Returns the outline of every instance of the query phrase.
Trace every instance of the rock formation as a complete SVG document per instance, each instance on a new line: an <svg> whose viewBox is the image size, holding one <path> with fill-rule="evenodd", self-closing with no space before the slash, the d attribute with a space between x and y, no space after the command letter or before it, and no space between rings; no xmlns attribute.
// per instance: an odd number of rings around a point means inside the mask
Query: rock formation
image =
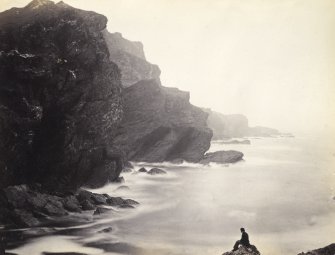
<svg viewBox="0 0 335 255"><path fill-rule="evenodd" d="M207 120L208 125L213 131L213 140L235 137L242 137L246 135L248 131L248 120L245 116L237 114L227 115L222 114L214 111L206 110L209 114L208 121Z"/></svg>
<svg viewBox="0 0 335 255"><path fill-rule="evenodd" d="M298 255L334 255L335 253L335 243L331 244L323 248L317 249L311 251L299 253Z"/></svg>
<svg viewBox="0 0 335 255"><path fill-rule="evenodd" d="M205 154L204 157L199 163L204 164L209 164L210 162L222 164L235 163L243 159L244 154L242 152L231 150L227 151L219 151L208 153Z"/></svg>
<svg viewBox="0 0 335 255"><path fill-rule="evenodd" d="M115 141L114 142L126 152L129 160L151 162L172 161L178 159L194 162L200 161L209 147L212 134L211 130L207 126L207 113L189 103L189 93L181 91L175 88L169 88L161 86L159 77L160 72L158 67L147 62L144 55L142 43L136 42L132 42L125 39L118 33L112 34L105 31L104 33L108 46L110 52L111 60L117 64L121 71L122 82L125 88L123 92L124 102L124 116Z"/></svg>
<svg viewBox="0 0 335 255"><path fill-rule="evenodd" d="M124 87L128 87L142 80L148 80L152 79L157 81L159 84L160 80L160 74L161 72L158 66L150 63L146 60L145 55L143 50L143 46L141 42L133 42L123 38L121 33L110 33L106 30L104 30L104 37L107 43L110 54L110 58L113 62L117 64L120 69L122 73L121 81Z"/></svg>
<svg viewBox="0 0 335 255"><path fill-rule="evenodd" d="M17 185L5 188L0 191L0 223L5 224L11 227L33 227L50 221L50 217L57 217L66 216L70 213L79 213L82 211L92 211L92 215L94 214L94 210L101 214L102 210L100 206L109 206L125 208L132 208L139 203L130 199L125 199L118 197L111 197L106 194L97 194L84 190L80 190L75 194L69 194L65 196L63 194L47 193L43 190L41 190L41 185L35 185L32 187L25 185Z"/></svg>
<svg viewBox="0 0 335 255"><path fill-rule="evenodd" d="M47 0L35 0L23 8L13 8L0 14L0 176L1 174L0 187L24 183L40 182L49 188L74 189L86 183L90 184L90 180L94 176L93 186L100 185L119 176L122 154L112 146L116 129L122 117L121 86L119 68L109 58L109 54L103 34L107 21L105 16L92 12L75 9L61 2L56 4Z"/></svg>
<svg viewBox="0 0 335 255"><path fill-rule="evenodd" d="M268 137L281 135L281 133L276 129L258 126L254 127L249 127L248 123L248 119L243 115L239 114L233 114L227 115L207 109L203 110L210 114L209 115L207 123L210 128L212 129L213 133L213 140L224 139L235 137L255 136L260 137Z"/></svg>
<svg viewBox="0 0 335 255"><path fill-rule="evenodd" d="M257 249L256 246L252 245L251 244L249 248L242 246L241 246L235 251L231 251L223 253L222 255L260 255L260 253Z"/></svg>

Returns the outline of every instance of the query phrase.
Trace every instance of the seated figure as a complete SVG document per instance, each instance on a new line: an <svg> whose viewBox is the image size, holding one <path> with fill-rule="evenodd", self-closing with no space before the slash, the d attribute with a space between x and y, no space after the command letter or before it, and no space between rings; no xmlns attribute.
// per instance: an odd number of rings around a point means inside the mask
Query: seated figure
<svg viewBox="0 0 335 255"><path fill-rule="evenodd" d="M251 247L250 246L249 237L247 233L246 233L244 228L239 229L241 230L242 235L240 240L236 241L236 242L234 246L233 251L236 251L238 249L239 245L242 245L246 247L247 248Z"/></svg>

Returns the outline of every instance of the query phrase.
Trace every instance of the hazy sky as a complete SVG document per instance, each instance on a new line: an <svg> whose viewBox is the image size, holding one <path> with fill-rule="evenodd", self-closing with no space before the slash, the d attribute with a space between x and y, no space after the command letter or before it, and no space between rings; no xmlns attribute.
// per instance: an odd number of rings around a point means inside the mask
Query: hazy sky
<svg viewBox="0 0 335 255"><path fill-rule="evenodd" d="M109 19L108 28L111 32L119 31L128 39L143 42L147 59L151 62L159 65L162 71L161 78L163 85L177 87L191 92L191 102L196 105L210 108L225 113L241 113L247 116L251 125L262 125L276 127L284 131L318 131L335 130L335 47L335 1L329 0L93 0L64 0L68 4L80 8L92 10L106 15ZM0 0L1 11L14 6L25 6L29 0Z"/></svg>

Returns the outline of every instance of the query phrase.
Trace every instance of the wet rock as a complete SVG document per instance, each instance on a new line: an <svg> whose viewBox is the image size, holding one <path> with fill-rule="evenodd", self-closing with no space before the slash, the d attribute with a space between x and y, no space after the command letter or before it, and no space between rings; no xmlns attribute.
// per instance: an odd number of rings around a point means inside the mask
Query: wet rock
<svg viewBox="0 0 335 255"><path fill-rule="evenodd" d="M118 183L124 183L125 181L124 177L120 176L121 177L116 178L115 182Z"/></svg>
<svg viewBox="0 0 335 255"><path fill-rule="evenodd" d="M93 210L97 207L96 206L92 204L89 200L84 200L83 202L82 200L81 206L83 210Z"/></svg>
<svg viewBox="0 0 335 255"><path fill-rule="evenodd" d="M138 172L146 172L144 173L148 172L146 168L143 167L139 169Z"/></svg>
<svg viewBox="0 0 335 255"><path fill-rule="evenodd" d="M130 205L139 205L140 203L132 199L125 199L125 202Z"/></svg>
<svg viewBox="0 0 335 255"><path fill-rule="evenodd" d="M95 210L93 215L98 215L103 214L112 210L107 208L101 207L97 207L99 208L95 208L97 209Z"/></svg>
<svg viewBox="0 0 335 255"><path fill-rule="evenodd" d="M323 248L318 249L306 252L299 253L298 255L334 255L335 253L335 243L331 244Z"/></svg>
<svg viewBox="0 0 335 255"><path fill-rule="evenodd" d="M100 233L109 233L113 231L113 228L111 227L107 227L109 228L105 228L97 232Z"/></svg>
<svg viewBox="0 0 335 255"><path fill-rule="evenodd" d="M204 164L208 164L211 162L224 164L229 163L234 163L239 161L243 159L243 155L244 156L242 152L231 150L227 151L219 151L208 153L206 153L204 157L199 163Z"/></svg>
<svg viewBox="0 0 335 255"><path fill-rule="evenodd" d="M256 246L252 245L250 245L250 247L241 246L235 251L231 251L223 253L222 255L260 255L260 253L257 249Z"/></svg>
<svg viewBox="0 0 335 255"><path fill-rule="evenodd" d="M98 194L94 193L84 190L80 190L77 196L77 198L79 202L88 201L95 205L102 205L106 204L106 199L108 198L102 194Z"/></svg>
<svg viewBox="0 0 335 255"><path fill-rule="evenodd" d="M81 206L79 202L75 196L69 196L64 199L63 204L65 209L71 212L81 212Z"/></svg>
<svg viewBox="0 0 335 255"><path fill-rule="evenodd" d="M37 226L41 223L40 222L36 217L34 217L33 213L25 210L22 210L14 209L11 214L11 218L16 225L26 227L32 227Z"/></svg>
<svg viewBox="0 0 335 255"><path fill-rule="evenodd" d="M159 168L152 168L151 170L147 172L148 174L153 175L166 174L166 171L163 170Z"/></svg>
<svg viewBox="0 0 335 255"><path fill-rule="evenodd" d="M137 201L130 199L124 199L120 197L112 197L108 199L107 200L108 205L120 207L127 208L125 207L129 207L129 208L139 204Z"/></svg>

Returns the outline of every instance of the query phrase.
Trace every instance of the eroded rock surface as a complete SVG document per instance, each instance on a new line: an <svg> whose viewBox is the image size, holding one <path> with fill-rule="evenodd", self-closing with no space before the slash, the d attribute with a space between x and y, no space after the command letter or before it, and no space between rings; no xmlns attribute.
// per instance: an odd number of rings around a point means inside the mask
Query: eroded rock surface
<svg viewBox="0 0 335 255"><path fill-rule="evenodd" d="M133 208L139 204L137 201L130 199L126 199L119 197L112 197L107 194L97 194L84 190L80 190L74 194L68 194L46 193L41 190L41 186L37 185L33 187L25 185L18 185L5 188L0 192L0 223L14 227L30 227L37 226L50 219L50 217L55 217L66 216L73 212L78 213L84 211L94 211L95 215L104 213L111 210L103 207L106 206L111 206L123 208Z"/></svg>
<svg viewBox="0 0 335 255"><path fill-rule="evenodd" d="M50 188L75 188L90 182L90 178L94 175L96 179L103 174L103 178L93 184L100 185L109 180L115 179L121 170L117 166L112 145L114 134L122 116L121 86L119 68L109 58L109 53L103 35L107 20L105 16L93 12L76 9L61 2L57 4L46 0L40 1L36 0L23 8L13 8L0 14L0 176L1 174L0 187L22 183L39 182Z"/></svg>

